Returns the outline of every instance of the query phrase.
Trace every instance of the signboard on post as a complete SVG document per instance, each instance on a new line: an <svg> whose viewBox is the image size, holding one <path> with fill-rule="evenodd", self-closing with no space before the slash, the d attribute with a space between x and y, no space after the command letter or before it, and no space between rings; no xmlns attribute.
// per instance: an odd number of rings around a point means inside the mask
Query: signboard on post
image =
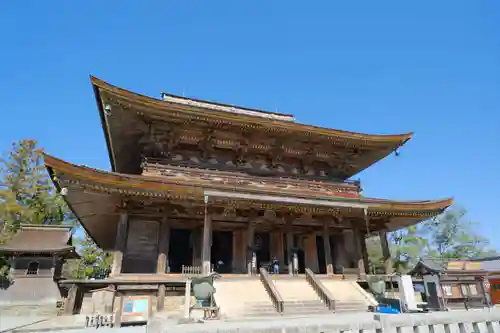
<svg viewBox="0 0 500 333"><path fill-rule="evenodd" d="M152 300L151 296L122 296L121 299L121 311L120 309L121 324L126 323L142 323L147 322L149 318L152 313Z"/></svg>

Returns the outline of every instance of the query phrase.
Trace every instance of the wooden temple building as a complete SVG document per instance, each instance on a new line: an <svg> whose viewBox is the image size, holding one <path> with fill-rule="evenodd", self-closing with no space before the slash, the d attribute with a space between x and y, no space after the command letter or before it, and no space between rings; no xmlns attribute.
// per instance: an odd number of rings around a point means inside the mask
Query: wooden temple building
<svg viewBox="0 0 500 333"><path fill-rule="evenodd" d="M92 77L92 83L112 167L111 172L74 164L46 155L45 163L55 185L88 233L102 249L115 253L110 278L131 274L181 274L183 267L193 266L208 274L214 266L219 273L256 273L258 267L266 265L275 257L280 264L280 273L302 272L306 267L316 273L332 274L343 270L361 274L368 273L368 261L365 240L369 235L380 233L388 273L392 267L386 232L411 225L441 213L453 200L397 201L362 197L360 182L349 179L373 164L394 152L409 140L413 134L387 135L362 134L307 125L296 122L293 115L265 111L165 94L157 99L130 92Z"/></svg>
<svg viewBox="0 0 500 333"><path fill-rule="evenodd" d="M0 254L6 256L9 260L11 272L10 276L11 280L8 285L0 286L0 307L16 305L39 305L50 304L50 308L55 310L55 304L65 292L59 288L58 282L62 279L62 269L64 262L68 259L74 259L79 257L73 245L71 226L37 225L21 225L19 230L13 237L3 244L0 244Z"/></svg>

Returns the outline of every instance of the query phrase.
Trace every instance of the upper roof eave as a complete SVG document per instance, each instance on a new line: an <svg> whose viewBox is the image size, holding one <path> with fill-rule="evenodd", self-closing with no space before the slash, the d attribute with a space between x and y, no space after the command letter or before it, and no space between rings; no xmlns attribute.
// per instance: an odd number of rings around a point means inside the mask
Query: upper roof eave
<svg viewBox="0 0 500 333"><path fill-rule="evenodd" d="M286 129L318 135L323 135L350 140L362 140L377 143L383 143L395 145L395 148L402 146L413 136L413 132L402 134L387 135L362 133L339 130L298 123L293 121L270 119L266 119L261 117L242 114L238 114L210 109L210 114L204 112L202 116L209 116L235 120L246 123L250 123L267 126L280 127ZM102 101L100 93L101 90L109 94L145 105L149 107L156 112L165 112L167 107L172 103L133 92L110 84L91 75L90 77L96 98L103 128L105 134L113 170L115 170L113 153L102 105ZM211 105L225 106L267 114L274 114L282 116L293 116L291 115L269 112L255 109L188 98L170 94L166 95L184 100L190 100ZM199 107L200 111L189 111L184 108L185 112L199 113L204 109ZM185 107L185 104L179 104L179 107Z"/></svg>
<svg viewBox="0 0 500 333"><path fill-rule="evenodd" d="M108 172L87 167L75 165L49 155L45 154L44 157L45 164L53 176L55 171L63 173L79 179L111 186L120 186L124 188L129 188L135 191L166 191L171 188L181 188L186 190L197 197L203 198L204 193L204 189L212 187L201 184L185 183L181 181L165 181L159 177L149 176L123 174L112 172ZM331 196L333 197L321 197L322 200L344 200L353 202L357 201L360 203L369 205L369 210L378 211L434 211L439 212L447 208L453 203L453 198L438 200L410 201L399 201L371 198L342 198ZM57 188L59 186L55 180Z"/></svg>
<svg viewBox="0 0 500 333"><path fill-rule="evenodd" d="M413 132L401 134L388 135L374 134L370 134L339 130L310 125L287 121L272 120L272 121L254 116L237 114L237 118L245 120L249 122L266 123L272 122L273 126L280 125L308 132L332 136L336 136L348 139L356 139L381 142L399 142L403 143L412 138ZM110 84L102 80L91 75L91 82L94 87L98 89L103 90L111 94L145 103L153 107L163 108L169 103L162 100L136 93ZM214 102L188 98L171 94L167 95L181 99L187 99L195 101L199 101L207 104L227 106L248 110L270 114L289 116L293 115L277 113L219 103ZM213 111L214 113L231 119L233 115L227 112Z"/></svg>

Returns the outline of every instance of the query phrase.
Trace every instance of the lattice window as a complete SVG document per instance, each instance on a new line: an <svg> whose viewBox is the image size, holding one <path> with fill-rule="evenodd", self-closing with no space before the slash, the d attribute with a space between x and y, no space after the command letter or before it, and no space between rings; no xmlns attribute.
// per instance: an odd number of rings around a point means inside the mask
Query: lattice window
<svg viewBox="0 0 500 333"><path fill-rule="evenodd" d="M27 270L26 275L36 275L38 274L39 266L39 262L35 261L30 261L32 262L29 262Z"/></svg>
<svg viewBox="0 0 500 333"><path fill-rule="evenodd" d="M475 284L471 284L470 286L469 284L469 289L470 295L474 296L478 295L478 293L477 286Z"/></svg>
<svg viewBox="0 0 500 333"><path fill-rule="evenodd" d="M451 296L453 295L452 290L452 289L451 285L447 284L443 284L442 286L444 294L447 296Z"/></svg>

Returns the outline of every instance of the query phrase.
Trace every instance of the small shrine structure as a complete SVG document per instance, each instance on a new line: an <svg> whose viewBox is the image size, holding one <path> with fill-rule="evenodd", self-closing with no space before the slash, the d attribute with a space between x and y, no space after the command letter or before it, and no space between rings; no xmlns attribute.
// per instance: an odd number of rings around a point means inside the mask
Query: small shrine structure
<svg viewBox="0 0 500 333"><path fill-rule="evenodd" d="M0 253L4 255L9 259L10 267L10 281L0 289L0 306L13 305L42 305L47 304L55 309L57 301L61 300L62 293L57 282L61 279L62 266L66 259L79 258L72 243L72 228L67 226L39 225L21 225L19 231L9 240L5 243L0 245Z"/></svg>
<svg viewBox="0 0 500 333"><path fill-rule="evenodd" d="M481 267L481 262L468 260L451 260L429 259L421 259L409 273L411 275L418 278L422 278L424 285L427 302L432 309L442 309L449 308L453 309L460 308L484 307L489 305L490 299L488 290L486 286L488 279L489 272Z"/></svg>

